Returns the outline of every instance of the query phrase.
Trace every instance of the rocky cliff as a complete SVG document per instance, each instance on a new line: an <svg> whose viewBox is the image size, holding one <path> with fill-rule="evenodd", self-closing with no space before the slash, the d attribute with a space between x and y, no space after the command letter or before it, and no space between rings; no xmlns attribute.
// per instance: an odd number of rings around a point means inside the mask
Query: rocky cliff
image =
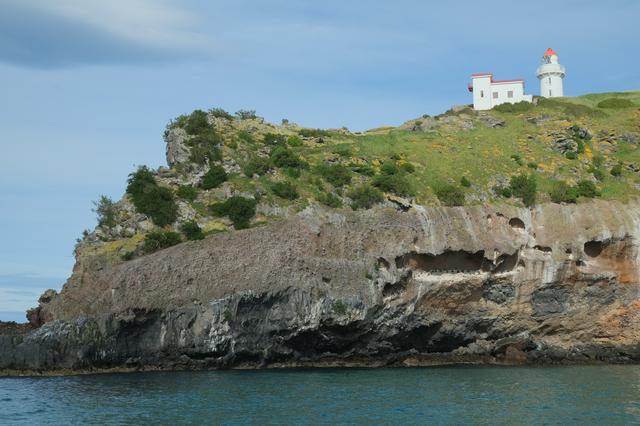
<svg viewBox="0 0 640 426"><path fill-rule="evenodd" d="M356 211L327 209L313 205L289 218L246 230L211 235L200 241L191 241L125 262L111 263L99 257L79 263L60 294L43 297L36 316L46 323L35 330L0 332L0 369L6 371L123 368L195 368L361 365L431 365L441 363L467 363L639 362L640 358L640 202L594 201L576 205L544 204L531 209L504 205L453 207L425 207L413 204Z"/></svg>

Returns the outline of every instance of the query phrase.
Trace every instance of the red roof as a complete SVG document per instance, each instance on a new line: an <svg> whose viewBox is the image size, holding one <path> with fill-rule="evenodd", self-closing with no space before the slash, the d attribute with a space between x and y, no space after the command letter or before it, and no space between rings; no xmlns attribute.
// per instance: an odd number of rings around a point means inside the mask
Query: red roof
<svg viewBox="0 0 640 426"><path fill-rule="evenodd" d="M547 56L551 56L556 55L557 57L557 53L551 48L549 48L545 51L544 55L545 57Z"/></svg>
<svg viewBox="0 0 640 426"><path fill-rule="evenodd" d="M489 76L491 76L494 74L490 73L475 73L470 76L474 77Z"/></svg>
<svg viewBox="0 0 640 426"><path fill-rule="evenodd" d="M525 80L523 79L513 79L509 80L494 80L490 81L494 84L507 83L523 82Z"/></svg>

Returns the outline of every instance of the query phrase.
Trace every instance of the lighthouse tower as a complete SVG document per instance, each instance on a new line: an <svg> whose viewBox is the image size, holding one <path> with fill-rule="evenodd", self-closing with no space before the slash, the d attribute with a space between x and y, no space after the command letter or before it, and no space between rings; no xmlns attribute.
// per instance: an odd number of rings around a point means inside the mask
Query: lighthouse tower
<svg viewBox="0 0 640 426"><path fill-rule="evenodd" d="M559 64L557 53L549 47L544 54L542 60L542 64L537 70L537 76L540 81L540 95L543 97L563 97L563 80L565 76L565 67Z"/></svg>

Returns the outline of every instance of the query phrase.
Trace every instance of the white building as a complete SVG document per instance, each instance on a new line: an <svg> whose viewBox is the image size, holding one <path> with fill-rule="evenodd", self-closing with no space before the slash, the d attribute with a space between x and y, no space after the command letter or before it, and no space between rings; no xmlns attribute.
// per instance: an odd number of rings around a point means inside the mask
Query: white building
<svg viewBox="0 0 640 426"><path fill-rule="evenodd" d="M506 80L494 80L492 73L477 73L472 75L472 82L468 87L469 91L473 93L473 106L475 110L488 110L498 105L505 103L515 103L523 101L532 102L532 95L526 95L524 92L524 79Z"/></svg>
<svg viewBox="0 0 640 426"><path fill-rule="evenodd" d="M563 96L563 80L565 76L565 67L559 64L557 54L553 49L548 48L543 57L542 64L537 70L536 76L540 81L540 95L543 97L559 97Z"/></svg>

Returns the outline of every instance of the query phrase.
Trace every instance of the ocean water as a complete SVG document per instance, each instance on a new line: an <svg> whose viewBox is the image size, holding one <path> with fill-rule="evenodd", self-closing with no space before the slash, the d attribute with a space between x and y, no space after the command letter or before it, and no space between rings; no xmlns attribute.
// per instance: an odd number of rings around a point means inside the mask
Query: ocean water
<svg viewBox="0 0 640 426"><path fill-rule="evenodd" d="M0 424L256 424L511 424L526 425L559 424L627 425L640 424L640 366L582 366L578 367L456 367L397 369L338 369L135 373L41 378L0 378Z"/></svg>

